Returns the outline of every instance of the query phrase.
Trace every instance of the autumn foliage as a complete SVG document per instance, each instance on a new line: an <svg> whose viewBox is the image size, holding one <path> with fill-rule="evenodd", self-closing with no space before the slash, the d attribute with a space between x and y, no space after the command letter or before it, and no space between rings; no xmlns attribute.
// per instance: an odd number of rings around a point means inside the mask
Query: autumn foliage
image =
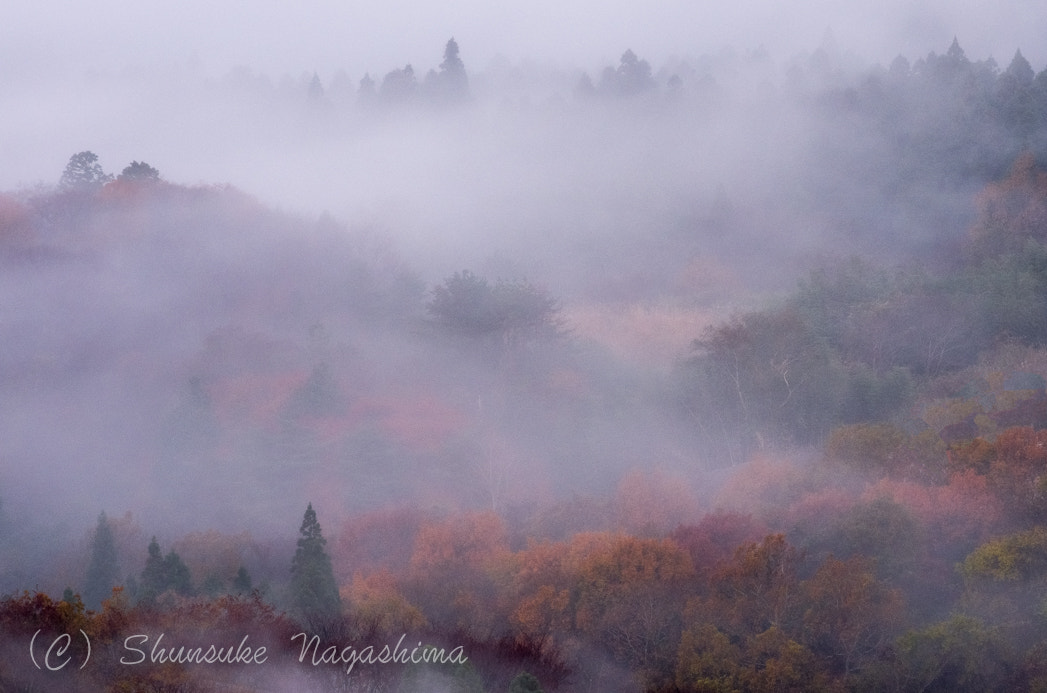
<svg viewBox="0 0 1047 693"><path fill-rule="evenodd" d="M28 392L111 360L161 390L156 442L133 461L156 483L142 488L161 513L189 495L200 477L225 501L197 521L229 527L239 521L244 489L277 479L264 514L276 518L306 492L332 513L322 536L311 504L298 546L240 530L199 529L164 539L166 559L130 513L107 521L120 584L104 599L85 605L73 589L20 591L0 597L0 690L271 690L263 673L239 666L220 671L172 662L133 670L119 664L120 646L130 634L191 642L250 640L269 649L289 688L352 688L343 672L295 663L294 633L375 646L398 639L465 647L471 663L430 679L418 670L362 672L360 689L412 691L434 681L454 690L645 691L1044 690L1047 686L1047 528L1047 176L1027 154L979 195L970 248L950 275L878 270L858 261L815 273L779 304L706 327L666 373L622 376L567 337L560 302L536 284L457 272L429 290L395 258L330 220L296 226L233 190L171 186L144 169L36 198L0 195L0 259L31 277L29 258L55 255L87 267L108 254L151 262L173 296L187 283L215 308L193 348L168 372L154 374L149 353L107 351L102 345L39 355L27 336L26 357L3 371ZM26 663L28 638L69 636L79 657L81 633L97 646L95 666L50 677ZM52 580L77 586L90 541L56 562ZM241 268L238 242L246 238L263 271ZM115 339L138 343L142 313ZM74 290L104 296L108 277ZM201 231L198 215L223 234Z"/></svg>
<svg viewBox="0 0 1047 693"><path fill-rule="evenodd" d="M1000 181L989 184L979 195L977 201L979 216L971 232L972 242L981 250L995 253L1020 251L1028 241L1047 242L1047 173L1038 167L1035 157L1031 152L1024 152L1014 163L1008 176Z"/></svg>

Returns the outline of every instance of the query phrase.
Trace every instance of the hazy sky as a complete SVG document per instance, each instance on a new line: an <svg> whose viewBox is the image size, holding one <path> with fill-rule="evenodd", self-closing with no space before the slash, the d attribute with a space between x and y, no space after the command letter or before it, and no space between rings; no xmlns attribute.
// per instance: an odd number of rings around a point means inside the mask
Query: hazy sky
<svg viewBox="0 0 1047 693"><path fill-rule="evenodd" d="M628 46L655 65L672 55L701 55L729 44L744 52L764 45L776 59L816 47L829 27L840 45L868 61L886 63L899 53L913 59L933 50L944 51L955 34L972 60L992 56L1004 67L1019 47L1039 72L1047 61L1047 7L1025 0L985 3L891 0L887 1L778 3L768 0L693 2L674 0L592 2L545 0L512 3L466 0L453 3L428 3L415 0L253 0L249 2L230 0L95 0L87 3L76 0L17 0L6 8L0 31L0 79L40 73L76 76L86 69L117 70L132 64L159 66L197 65L218 75L239 64L274 75L316 70L325 77L340 67L356 78L365 71L380 74L409 62L423 70L438 64L443 44L452 34L459 41L467 66L477 71L499 54L514 62L527 59L589 69L612 62Z"/></svg>
<svg viewBox="0 0 1047 693"><path fill-rule="evenodd" d="M468 70L480 74L499 57L515 65L528 61L597 74L630 47L657 70L671 57L698 57L731 46L741 54L764 46L777 66L820 45L830 29L838 47L855 54L861 64L888 63L901 53L913 61L931 51L945 52L955 35L972 61L993 56L1003 69L1020 47L1037 72L1047 67L1047 7L1014 0L962 10L946 0L776 3L766 0L694 3L676 0L588 3L555 0L503 3L475 0L440 5L409 0L252 0L137 0L39 0L6 11L0 29L0 191L56 181L71 154L90 148L113 174L132 160L148 161L173 183L231 183L273 204L309 212L325 211L356 221L378 218L398 232L451 243L450 230L490 227L526 188L534 215L513 214L521 225L536 229L563 223L566 182L599 180L607 190L669 188L688 180L690 197L750 176L748 169L780 171L793 153L784 143L801 144L809 131L799 125L764 144L754 133L768 132L762 124L729 122L724 134L711 127L691 149L644 140L639 151L618 147L609 152L591 136L591 123L564 124L558 115L543 126L500 120L448 124L438 121L330 134L283 113L271 103L215 101L200 84L226 81L234 67L247 67L276 83L316 71L327 86L337 70L345 70L354 84L366 72L377 78L410 62L420 76L439 65L446 40L454 35ZM652 212L615 193L633 214L650 219ZM744 166L742 151L758 151L761 166ZM595 193L587 209L603 212L607 201ZM585 219L594 229L606 224L600 219ZM637 156L657 165L635 167ZM576 214L571 224L585 226Z"/></svg>

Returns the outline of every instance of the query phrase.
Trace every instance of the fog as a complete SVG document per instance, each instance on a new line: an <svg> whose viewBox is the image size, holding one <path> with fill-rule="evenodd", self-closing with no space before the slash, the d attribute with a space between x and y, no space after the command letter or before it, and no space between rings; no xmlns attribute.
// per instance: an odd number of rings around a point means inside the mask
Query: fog
<svg viewBox="0 0 1047 693"><path fill-rule="evenodd" d="M618 226L672 225L723 190L766 206L767 225L810 226L806 209L798 222L780 202L795 197L793 172L809 168L809 157L833 155L810 147L826 126L810 113L797 114L761 90L786 88L788 69L820 48L836 49L833 66L848 76L903 55L911 61L958 38L972 60L993 57L1004 67L1017 47L1036 66L1047 60L1038 46L1045 19L1023 15L1005 5L959 11L943 3L913 8L907 3L787 8L764 2L693 8L674 3L603 5L598 10L571 3L531 4L514 9L472 3L451 7L317 3L294 7L271 3L246 12L228 3L159 4L106 2L92 5L90 13L43 3L21 9L5 23L2 61L4 131L2 189L54 183L71 153L89 149L114 173L131 160L146 160L176 183L229 183L279 208L390 227L404 251L440 262L433 279L480 255L520 255L516 242L531 249L570 226L572 236L600 242L601 234L617 237ZM594 118L573 103L573 92L583 72L598 83L603 68L616 65L627 48L649 63L662 85L683 66L686 89L708 74L732 103L696 118L694 111ZM476 101L470 110L437 116L361 118L349 108L365 73L379 83L389 71L410 64L419 79L440 64L444 41L456 37ZM326 108L306 108L304 94L315 71L326 91ZM806 234L788 252L801 255L821 245ZM532 276L540 269L526 265L557 260L539 255L521 268ZM848 147L878 146L872 142L847 143Z"/></svg>
<svg viewBox="0 0 1047 693"><path fill-rule="evenodd" d="M9 80L40 74L79 78L87 71L116 71L132 66L167 66L194 63L215 75L242 64L272 75L317 70L324 79L339 67L356 75L382 73L404 63L423 65L432 55L427 46L439 46L452 34L468 49L467 58L474 69L485 69L497 56L586 69L614 60L626 46L658 64L675 55L697 55L730 46L742 52L763 46L779 57L814 48L829 27L841 42L867 61L888 63L895 55L926 51L958 36L972 55L992 55L1000 62L1019 46L1034 63L1045 61L1040 45L1045 26L1043 15L1018 2L962 7L946 2L835 3L810 2L788 7L761 1L691 5L667 0L641 5L619 2L596 6L546 1L511 7L473 2L437 7L407 1L338 3L315 0L295 5L271 2L247 8L232 2L191 1L174 6L155 1L132 4L109 0L84 8L57 2L36 3L11 13L4 25L2 63Z"/></svg>
<svg viewBox="0 0 1047 693"><path fill-rule="evenodd" d="M79 586L100 511L111 518L122 582L135 586L150 535L185 558L199 597L246 566L278 609L290 602L287 571L303 509L311 502L322 519L343 604L354 618L381 603L383 626L465 637L505 677L509 625L548 618L547 634L512 654L550 680L601 681L624 691L652 671L683 681L681 634L704 618L728 631L712 582L730 580L735 547L781 546L806 591L836 554L918 603L908 629L943 619L968 584L943 575L991 537L1028 527L1040 498L992 464L1047 423L1043 255L1047 150L1047 12L1020 16L1018 3L960 11L945 3L870 5L573 5L255 4L249 13L228 3L102 3L86 11L49 2L20 9L0 30L0 592ZM633 540L666 561L655 582L622 582L623 612L581 599L576 620L544 615L602 555ZM664 662L623 656L634 607L677 630L656 637ZM558 575L547 584L515 582L514 562L531 560ZM900 619L863 652L874 677L874 651L903 631ZM460 581L480 597L472 601L448 590ZM833 661L824 639L802 643ZM842 680L854 672L837 662L825 669Z"/></svg>
<svg viewBox="0 0 1047 693"><path fill-rule="evenodd" d="M520 272L567 290L581 248L635 242L651 225L683 233L719 201L750 209L757 235L776 227L794 230L783 250L789 263L821 249L832 230L812 226L795 171L828 177L819 146L846 146L860 156L877 141L834 141L820 114L804 111L779 94L786 80L784 65L740 54L706 59L707 68L691 68L682 107L655 102L610 109L578 102L574 92L583 71L504 66L470 76L475 102L450 112L359 113L353 93L340 93L329 83L323 104L306 103L307 74L280 79L242 68L210 81L189 70L103 75L62 84L27 84L4 97L15 109L5 146L5 182L11 188L53 183L71 153L89 148L114 172L133 159L157 165L166 180L184 184L229 183L279 209L306 214L326 212L355 224L371 224L390 231L398 247L432 280L492 256L514 257ZM418 75L438 64L442 44L437 41ZM710 75L724 84L703 95L700 78ZM665 85L678 61L656 76Z"/></svg>
<svg viewBox="0 0 1047 693"><path fill-rule="evenodd" d="M423 292L464 268L491 280L531 281L557 298L578 354L554 357L611 398L652 388L710 322L784 292L811 269L852 254L892 263L956 242L972 220L974 194L986 178L918 175L899 192L892 138L822 96L862 87L901 51L941 52L968 27L970 60L1011 54L1020 35L993 36L1000 6L973 31L974 16L858 7L841 16L818 6L794 14L758 5L706 12L665 5L585 8L528 6L526 16L512 17L479 5L436 17L421 7L269 7L244 16L221 4L173 7L108 3L83 16L43 5L27 8L6 25L2 187L24 201L52 190L71 154L90 149L112 175L132 160L148 162L173 186L230 185L245 196L243 217L225 201L158 199L131 216L90 216L40 244L82 258L73 264L14 265L5 280L8 368L21 382L5 400L7 487L28 485L7 503L45 495L57 476L76 480L75 499L53 499L89 518L102 506L154 515L153 521L191 523L215 478L202 457L181 472L130 473L159 453L156 442L184 399L209 344L226 337L259 344L269 370L303 374L321 362L334 364L339 387L352 389L350 372L368 372L370 395L413 389L463 415L483 396L502 398L499 418L456 432L474 448L492 435L538 471L520 472L518 484L545 498L590 490L606 493L625 470L653 456L701 486L703 470L722 466L656 407L628 395L634 434L590 412L583 429L542 441L541 397L445 361L410 328L375 327L358 315L348 324L330 288L340 286L334 257L351 258L380 273L398 267ZM225 472L236 507L206 515L229 529L271 519L269 480L250 461L259 451L235 436L219 448L238 464ZM293 318L266 316L250 293L296 271L334 282L305 290L321 302ZM449 36L456 36L469 82L467 100L448 106L434 102L431 81ZM642 95L617 94L605 72L623 69L627 48L650 73ZM401 104L385 94L388 73L413 63L418 92ZM328 330L335 356L316 358L308 334L314 324ZM411 381L431 369L449 369L471 385L458 393L437 375ZM370 104L359 84L366 72L381 90ZM399 320L425 321L424 295ZM389 488L358 508L391 501ZM212 400L221 386L214 379L203 386Z"/></svg>

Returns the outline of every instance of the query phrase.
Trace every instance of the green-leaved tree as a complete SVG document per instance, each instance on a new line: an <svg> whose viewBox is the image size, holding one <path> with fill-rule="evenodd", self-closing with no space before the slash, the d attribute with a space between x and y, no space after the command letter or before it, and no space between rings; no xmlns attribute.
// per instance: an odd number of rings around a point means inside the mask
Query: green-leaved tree
<svg viewBox="0 0 1047 693"><path fill-rule="evenodd" d="M512 281L500 281L492 285L484 278L466 270L454 274L432 290L432 297L426 306L434 324L449 334L476 339L493 340L506 348L513 348L527 343L554 339L563 335L559 303L543 289L524 280Z"/></svg>
<svg viewBox="0 0 1047 693"><path fill-rule="evenodd" d="M140 578L139 597L140 601L151 602L164 592L172 591L185 596L192 595L193 590L190 570L175 551L170 551L166 556L162 555L159 545L154 535L149 545L147 561Z"/></svg>
<svg viewBox="0 0 1047 693"><path fill-rule="evenodd" d="M339 615L341 610L341 602L330 559L325 549L326 541L322 535L322 531L315 512L310 503L305 511L295 554L292 561L291 572L291 599L293 608L301 615L311 620L328 618Z"/></svg>

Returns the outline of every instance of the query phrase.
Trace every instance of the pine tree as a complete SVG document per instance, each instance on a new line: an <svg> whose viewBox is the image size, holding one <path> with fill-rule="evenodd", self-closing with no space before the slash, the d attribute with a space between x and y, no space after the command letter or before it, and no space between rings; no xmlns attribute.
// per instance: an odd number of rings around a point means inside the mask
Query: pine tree
<svg viewBox="0 0 1047 693"><path fill-rule="evenodd" d="M59 181L59 186L64 189L70 189L89 190L99 188L104 184L112 180L112 176L105 173L98 161L98 156L90 151L82 151L70 157L69 161Z"/></svg>
<svg viewBox="0 0 1047 693"><path fill-rule="evenodd" d="M141 601L153 601L165 588L164 563L160 548L154 535L148 547L148 554L145 566L141 574L139 587Z"/></svg>
<svg viewBox="0 0 1047 693"><path fill-rule="evenodd" d="M460 75L464 75L465 71L464 64L459 56L459 46L453 37L448 40L445 48L443 61L440 66L441 71L446 74Z"/></svg>
<svg viewBox="0 0 1047 693"><path fill-rule="evenodd" d="M451 106L467 102L470 98L468 77L464 64L459 56L459 48L457 43L452 37L445 46L444 57L439 67L439 72L431 70L426 74L423 84L423 90L429 103L438 106Z"/></svg>
<svg viewBox="0 0 1047 693"><path fill-rule="evenodd" d="M1026 86L1031 86L1035 78L1035 74L1033 69L1026 58L1024 57L1019 49L1015 54L1005 73L1013 78L1019 85Z"/></svg>
<svg viewBox="0 0 1047 693"><path fill-rule="evenodd" d="M181 595L192 595L193 593L191 574L187 566L182 560L178 554L172 550L164 558L163 564L165 581L165 588L172 590Z"/></svg>
<svg viewBox="0 0 1047 693"><path fill-rule="evenodd" d="M191 595L193 591L190 571L177 553L172 551L163 557L155 535L149 544L147 561L140 578L140 601L149 602L154 600L161 594L170 590L182 595Z"/></svg>
<svg viewBox="0 0 1047 693"><path fill-rule="evenodd" d="M97 609L101 607L102 601L110 596L112 588L117 585L117 577L118 573L117 556L113 534L104 511L99 516L92 544L92 550L89 564L87 570L83 595L85 604L88 608Z"/></svg>
<svg viewBox="0 0 1047 693"><path fill-rule="evenodd" d="M325 550L326 541L322 535L322 531L315 512L310 502L304 515L296 550L291 567L291 598L293 608L302 615L311 619L337 616L341 610L341 602L330 559Z"/></svg>

